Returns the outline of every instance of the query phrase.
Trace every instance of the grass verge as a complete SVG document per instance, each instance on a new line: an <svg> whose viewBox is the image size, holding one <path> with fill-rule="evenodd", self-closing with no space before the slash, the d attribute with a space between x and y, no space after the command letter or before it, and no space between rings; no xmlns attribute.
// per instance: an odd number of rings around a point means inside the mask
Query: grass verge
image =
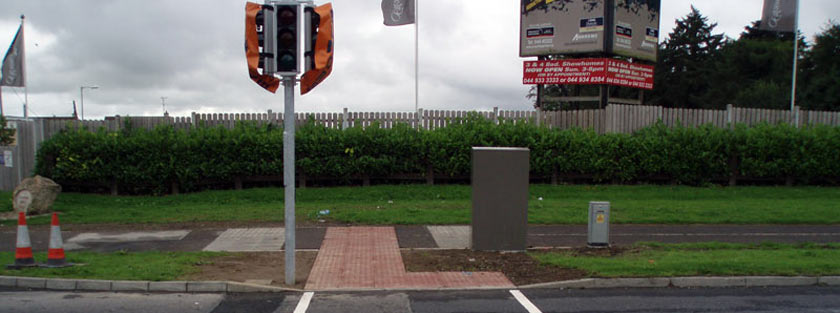
<svg viewBox="0 0 840 313"><path fill-rule="evenodd" d="M778 275L783 276L806 275L840 275L840 244L779 244L773 243L753 244L705 243L673 244L649 243L638 243L633 248L612 256L587 255L579 250L573 250L565 252L535 253L530 254L543 265L584 270L593 277L711 276L715 275L734 276L759 275Z"/></svg>
<svg viewBox="0 0 840 313"><path fill-rule="evenodd" d="M840 197L840 189L819 187L698 187L642 185L631 186L615 185L531 185L528 211L530 224L586 224L588 201L611 201L611 223L693 224L840 224L840 209L835 203ZM53 207L62 213L62 223L79 224L104 223L153 223L231 221L283 221L283 190L279 188L255 188L242 190L207 191L189 194L162 196L111 196L90 194L62 193ZM367 187L304 188L296 191L296 204L298 220L309 221L323 220L361 224L469 224L471 217L471 188L466 185L382 185ZM11 211L10 192L1 192L0 197L10 201L0 201L0 211ZM30 224L49 224L49 217L32 218ZM9 226L16 221L5 221Z"/></svg>
<svg viewBox="0 0 840 313"><path fill-rule="evenodd" d="M194 273L203 262L209 262L213 257L224 255L224 253L212 252L137 252L127 253L121 252L107 253L85 252L75 252L68 254L66 261L85 265L65 268L30 268L18 270L12 270L6 269L5 265L14 263L14 252L0 252L0 275L15 276L65 278L121 280L138 280L159 281L176 280L183 276ZM45 253L35 253L35 259L39 261L47 260Z"/></svg>

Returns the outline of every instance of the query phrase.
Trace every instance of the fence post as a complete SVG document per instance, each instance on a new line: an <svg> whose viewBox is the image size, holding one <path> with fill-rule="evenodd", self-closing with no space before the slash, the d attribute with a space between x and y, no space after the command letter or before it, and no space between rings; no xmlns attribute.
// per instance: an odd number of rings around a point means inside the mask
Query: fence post
<svg viewBox="0 0 840 313"><path fill-rule="evenodd" d="M417 129L421 129L425 128L424 125L424 109L422 108L418 108L415 118L416 120L416 125Z"/></svg>
<svg viewBox="0 0 840 313"><path fill-rule="evenodd" d="M192 118L190 122L192 128L196 128L197 126L198 114L197 116L196 112L191 112L191 116Z"/></svg>
<svg viewBox="0 0 840 313"><path fill-rule="evenodd" d="M341 129L344 130L348 128L348 108L344 108L341 117Z"/></svg>
<svg viewBox="0 0 840 313"><path fill-rule="evenodd" d="M728 127L730 127L730 129L733 125L733 106L732 104L728 104L726 105L727 119Z"/></svg>
<svg viewBox="0 0 840 313"><path fill-rule="evenodd" d="M493 121L497 126L499 123L499 111L498 107L494 107L493 109L493 113L492 118L493 116Z"/></svg>
<svg viewBox="0 0 840 313"><path fill-rule="evenodd" d="M541 112L542 112L541 108L536 108L535 113L536 117L536 121L535 124L538 128L541 124L541 116L542 116Z"/></svg>
<svg viewBox="0 0 840 313"><path fill-rule="evenodd" d="M798 106L794 106L793 119L794 117L794 126L797 128L801 127L800 126L800 107Z"/></svg>

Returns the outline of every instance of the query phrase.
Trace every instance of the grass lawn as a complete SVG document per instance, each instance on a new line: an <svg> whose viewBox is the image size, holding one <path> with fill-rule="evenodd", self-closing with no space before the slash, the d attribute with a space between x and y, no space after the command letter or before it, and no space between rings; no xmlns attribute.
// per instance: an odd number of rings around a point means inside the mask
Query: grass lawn
<svg viewBox="0 0 840 313"><path fill-rule="evenodd" d="M127 253L117 252L113 253L75 252L68 253L67 262L86 264L85 265L65 268L30 268L18 270L5 269L5 264L14 264L14 252L0 252L0 275L14 276L97 279L120 280L142 280L157 281L176 280L185 275L195 272L197 265L223 253L215 252L137 252ZM42 263L46 258L46 253L35 253L35 260Z"/></svg>
<svg viewBox="0 0 840 313"><path fill-rule="evenodd" d="M799 244L795 245L768 243L756 245L716 243L666 244L652 243L640 243L633 248L617 256L596 256L582 255L576 251L544 253L530 253L544 265L585 270L593 277L644 277L659 276L754 275L779 275L783 276L806 275L840 275L840 244L835 243L826 245L812 244Z"/></svg>
<svg viewBox="0 0 840 313"><path fill-rule="evenodd" d="M611 185L530 185L529 222L536 224L586 224L588 201L610 201L612 205L611 222L616 223L687 224L691 223L756 224L840 224L840 188L822 187L701 187L640 185L635 186ZM256 188L241 190L210 191L170 196L113 196L86 194L62 193L53 207L62 213L61 223L79 224L100 223L149 223L227 221L283 221L283 190L279 188ZM307 188L297 190L296 202L298 220L311 221L324 220L361 224L469 224L471 216L471 190L469 185L383 185L366 187ZM10 192L1 192L0 211L11 211ZM49 224L48 216L30 219L31 224ZM9 226L16 221L5 221ZM320 214L327 209L329 214Z"/></svg>

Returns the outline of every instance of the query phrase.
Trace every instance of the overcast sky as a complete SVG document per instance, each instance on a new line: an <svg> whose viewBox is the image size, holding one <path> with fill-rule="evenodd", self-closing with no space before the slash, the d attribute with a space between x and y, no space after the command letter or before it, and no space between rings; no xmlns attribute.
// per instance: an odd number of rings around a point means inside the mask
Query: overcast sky
<svg viewBox="0 0 840 313"><path fill-rule="evenodd" d="M206 113L283 111L282 88L276 95L263 90L248 78L244 50L244 1L148 0L144 1L67 0L3 0L0 9L0 56L4 54L18 27L20 14L26 14L26 56L31 116L65 116L73 114L72 102L80 99L79 86L98 85L99 90L85 90L85 118L93 118L115 115L162 115L161 97L166 97L166 109L171 115L186 116L193 112ZM525 96L529 87L521 84L523 59L518 56L519 0L418 0L420 27L420 107L425 109L522 110L532 108ZM379 0L335 0L335 58L333 71L326 81L303 97L296 88L296 112L379 111L414 111L414 25L387 27L383 25ZM718 26L715 30L735 39L749 22L760 19L763 0L663 0L660 42L673 30L675 19L685 16L693 5ZM810 40L831 20L840 17L840 0L801 0L800 28ZM2 87L5 115L21 116L24 93L22 88Z"/></svg>

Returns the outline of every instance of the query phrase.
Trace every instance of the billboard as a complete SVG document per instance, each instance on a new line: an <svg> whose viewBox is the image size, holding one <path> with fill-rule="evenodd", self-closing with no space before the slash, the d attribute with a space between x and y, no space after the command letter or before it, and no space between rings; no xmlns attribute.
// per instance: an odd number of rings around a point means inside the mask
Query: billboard
<svg viewBox="0 0 840 313"><path fill-rule="evenodd" d="M612 53L618 55L656 62L657 58L660 14L660 0L615 0L615 7L613 17L614 32L612 38Z"/></svg>
<svg viewBox="0 0 840 313"><path fill-rule="evenodd" d="M597 52L604 51L605 11L605 0L521 0L520 51L520 57L533 56Z"/></svg>
<svg viewBox="0 0 840 313"><path fill-rule="evenodd" d="M520 53L521 57L568 54L595 53L604 53L631 57L655 62L658 45L661 0L521 0Z"/></svg>
<svg viewBox="0 0 840 313"><path fill-rule="evenodd" d="M606 58L588 58L586 59L573 59L553 60L525 61L523 68L523 84L547 84L580 85L603 84L652 90L654 81L654 66L628 62L621 60Z"/></svg>

